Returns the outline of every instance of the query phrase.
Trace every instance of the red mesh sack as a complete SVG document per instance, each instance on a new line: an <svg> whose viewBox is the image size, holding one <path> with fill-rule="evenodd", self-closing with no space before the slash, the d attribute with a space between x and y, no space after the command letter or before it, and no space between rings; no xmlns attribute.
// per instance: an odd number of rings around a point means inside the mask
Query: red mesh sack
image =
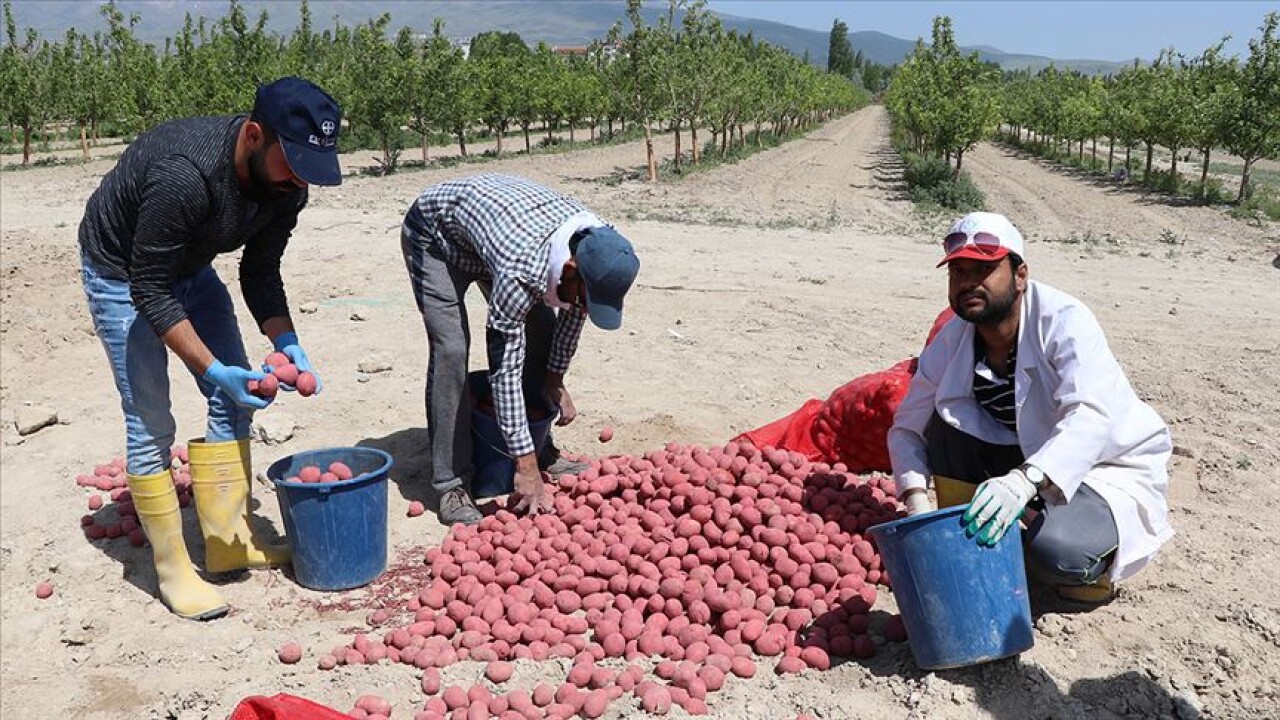
<svg viewBox="0 0 1280 720"><path fill-rule="evenodd" d="M349 720L350 715L296 696L282 693L272 697L254 696L243 699L233 711L229 720Z"/></svg>
<svg viewBox="0 0 1280 720"><path fill-rule="evenodd" d="M889 471L891 467L887 445L887 434L893 423L895 413L907 392L914 368L914 359L907 359L885 370L861 376L836 389L821 407L813 421L813 442L824 457L846 464L851 472Z"/></svg>

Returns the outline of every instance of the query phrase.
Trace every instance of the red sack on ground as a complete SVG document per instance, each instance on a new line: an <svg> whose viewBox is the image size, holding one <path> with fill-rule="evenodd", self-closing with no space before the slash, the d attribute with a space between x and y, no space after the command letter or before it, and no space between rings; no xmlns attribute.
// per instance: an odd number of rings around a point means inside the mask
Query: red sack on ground
<svg viewBox="0 0 1280 720"><path fill-rule="evenodd" d="M813 421L813 442L827 462L844 462L852 473L891 470L887 445L887 434L893 423L895 413L907 392L914 368L914 359L907 359L883 371L863 375L836 389L822 406Z"/></svg>
<svg viewBox="0 0 1280 720"><path fill-rule="evenodd" d="M272 697L252 696L241 701L233 711L229 720L349 720L350 715L296 696L282 693Z"/></svg>
<svg viewBox="0 0 1280 720"><path fill-rule="evenodd" d="M814 398L807 401L795 412L761 427L736 436L733 441L748 441L757 448L772 447L800 453L813 462L823 460L823 455L815 445L811 428L814 420L823 404L822 400Z"/></svg>

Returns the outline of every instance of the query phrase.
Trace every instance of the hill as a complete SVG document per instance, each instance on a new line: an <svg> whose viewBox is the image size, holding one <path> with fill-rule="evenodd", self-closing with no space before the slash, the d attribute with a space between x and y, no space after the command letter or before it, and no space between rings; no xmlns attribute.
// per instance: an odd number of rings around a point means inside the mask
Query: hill
<svg viewBox="0 0 1280 720"><path fill-rule="evenodd" d="M399 0L375 3L352 0L327 0L310 3L313 23L319 31L334 26L336 18L346 25L360 24L388 11L393 29L405 26L428 33L436 17L443 18L447 35L464 39L486 30L518 31L530 46L540 41L555 45L580 45L605 36L614 23L625 20L625 3L621 0L574 1L570 0L489 0L481 2L438 0L428 3ZM58 38L71 26L84 33L106 28L99 11L100 2L67 2L60 0L20 0L12 5L19 27L35 27L44 38ZM181 28L185 14L215 19L224 16L230 3L223 1L184 2L177 0L119 0L115 3L126 15L137 14L140 19L136 31L141 38L158 44ZM807 51L813 64L825 67L829 33L771 21L720 14L725 26L781 46L801 57ZM1050 64L1092 72L1116 72L1126 64L1093 60L1059 60L1041 56L1005 53L992 47L975 47L981 58L1011 69L1039 69ZM851 31L849 42L869 60L882 64L897 64L915 47L915 39L905 39L874 31ZM294 0L277 1L245 0L242 4L253 21L265 10L268 14L268 28L287 36L297 25L299 3ZM665 11L663 3L649 2L642 12L647 22L653 23Z"/></svg>

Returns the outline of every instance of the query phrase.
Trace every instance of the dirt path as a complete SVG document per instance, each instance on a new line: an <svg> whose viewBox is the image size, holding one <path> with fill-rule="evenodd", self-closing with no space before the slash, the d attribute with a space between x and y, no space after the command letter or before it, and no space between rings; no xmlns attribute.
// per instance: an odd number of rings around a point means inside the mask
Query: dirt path
<svg viewBox="0 0 1280 720"><path fill-rule="evenodd" d="M321 397L280 399L258 419L297 425L283 444L253 443L257 467L299 450L366 442L388 449L397 457L390 495L390 540L397 557L413 562L445 533L432 517L405 518L410 500L427 500L422 401L425 339L398 253L399 218L419 189L432 182L487 169L522 174L577 194L634 240L643 268L621 332L586 331L570 378L582 419L557 436L570 449L601 454L595 435L604 423L617 429L608 452L640 453L672 440L715 444L777 417L863 372L881 369L916 352L945 295L935 232L948 218L918 215L899 193L880 108L868 108L767 153L658 186L616 178L644 164L641 142L382 177L356 177L314 194L284 261L285 281L302 335L327 384ZM1265 718L1280 704L1280 555L1271 517L1280 509L1280 359L1280 299L1275 226L1258 230L1202 208L1176 207L1137 194L1098 187L985 145L966 161L993 209L1008 213L1031 236L1028 257L1035 276L1084 299L1097 314L1135 387L1170 422L1176 442L1171 503L1177 538L1111 605L1083 615L1041 607L1035 647L1018 660L929 675L916 670L905 645L883 645L871 660L844 662L827 672L777 678L769 661L752 681L731 680L708 704L716 718L944 718ZM78 529L86 498L73 477L122 452L119 406L79 288L74 235L84 203L110 162L0 174L0 469L0 717L222 720L243 695L289 691L346 709L360 693L375 692L397 701L396 719L422 705L416 670L387 664L320 672L315 659L364 624L363 592L324 594L303 590L282 573L258 572L222 587L236 612L211 625L178 621L154 600L149 552L122 543L89 543ZM203 407L184 370L170 367L181 438L201 431ZM61 423L24 438L14 432L13 414L27 402L56 409ZM562 664L519 661L515 685L564 679ZM481 674L479 663L459 663L445 671L446 682L472 684ZM279 664L274 648L298 640L307 653L296 667ZM251 357L268 351L236 299ZM277 503L269 489L257 489L262 513L278 521ZM614 703L607 719L640 715L633 699ZM215 264L238 298L234 257ZM51 600L36 600L33 586L48 578L58 587ZM364 375L358 363L379 356L391 370ZM470 300L473 336L482 337L483 307ZM202 555L193 515L186 528L195 557ZM1118 242L1061 241L1088 231ZM484 363L483 347L473 347L472 365ZM1187 242L1163 243L1162 229ZM357 610L327 607L348 600Z"/></svg>
<svg viewBox="0 0 1280 720"><path fill-rule="evenodd" d="M1009 147L983 143L965 157L965 168L985 193L987 206L1013 217L1030 240L1091 245L1162 246L1175 251L1254 253L1276 245L1276 224L1259 228L1231 218L1224 209L1199 207L1160 194L1124 186L1056 166L1040 158Z"/></svg>

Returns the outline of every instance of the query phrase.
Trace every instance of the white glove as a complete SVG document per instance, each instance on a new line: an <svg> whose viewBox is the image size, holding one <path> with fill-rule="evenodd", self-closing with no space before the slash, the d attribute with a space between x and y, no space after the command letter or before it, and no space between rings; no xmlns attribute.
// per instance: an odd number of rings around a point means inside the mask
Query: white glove
<svg viewBox="0 0 1280 720"><path fill-rule="evenodd" d="M933 507L928 498L928 494L922 489L918 491L908 491L903 499L903 503L907 511L908 516L912 516L932 511Z"/></svg>
<svg viewBox="0 0 1280 720"><path fill-rule="evenodd" d="M1019 518L1025 507L1038 491L1022 469L1014 469L1007 474L989 479L979 486L968 508L962 516L962 521L967 523L966 532L971 537L976 534L978 543L993 547Z"/></svg>

